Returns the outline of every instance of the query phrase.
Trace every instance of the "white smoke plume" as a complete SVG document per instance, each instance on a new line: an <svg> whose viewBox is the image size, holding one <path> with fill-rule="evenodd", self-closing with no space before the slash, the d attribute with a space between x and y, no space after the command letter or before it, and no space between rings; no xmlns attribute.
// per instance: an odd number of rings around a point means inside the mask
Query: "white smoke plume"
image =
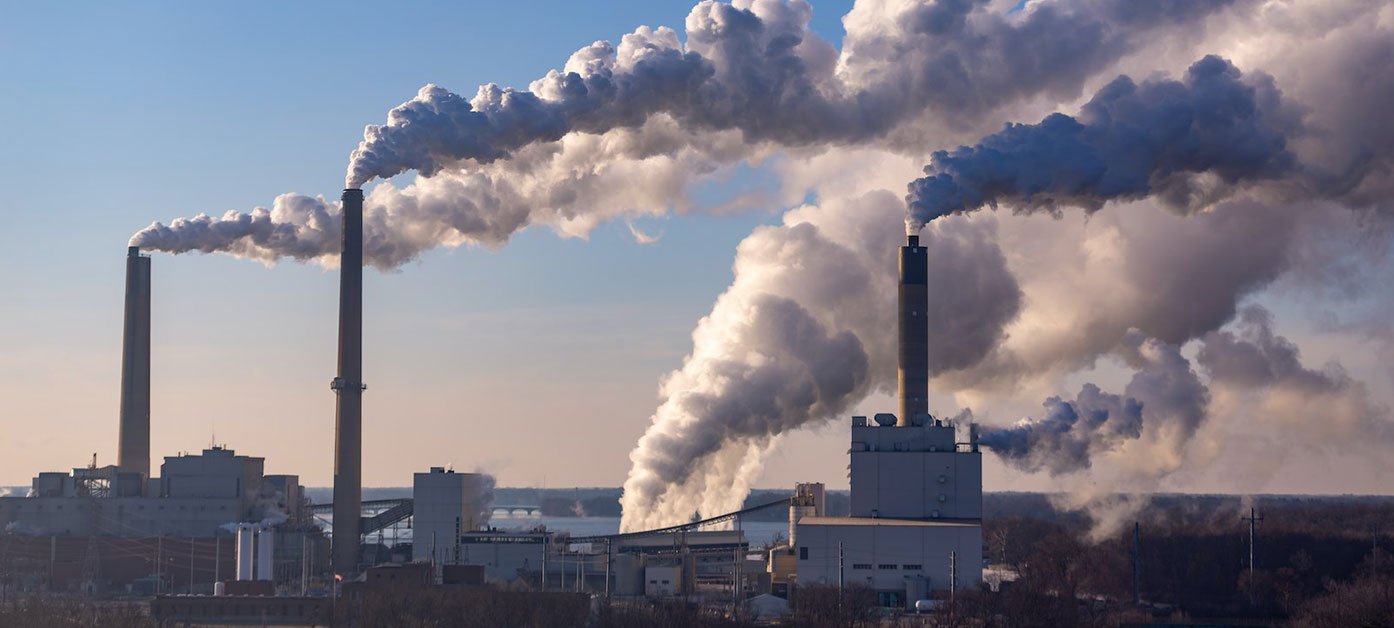
<svg viewBox="0 0 1394 628"><path fill-rule="evenodd" d="M1161 34L1185 33L1241 2L1180 0L1159 7L1090 0L1037 3L1010 14L986 1L861 2L849 13L841 51L807 29L812 7L801 0L738 0L730 4L708 1L697 4L686 19L686 42L673 29L642 27L614 42L599 41L578 51L565 64L521 90L485 84L469 99L432 84L389 113L386 125L371 125L352 157L347 182L350 188L410 170L422 175L402 189L384 182L365 198L365 262L391 269L433 248L471 243L497 247L529 225L548 225L564 235L581 235L603 220L690 208L688 185L721 166L789 149L820 151L842 144L902 145L912 153L924 150L912 139L932 127L960 132L1025 99L1074 97L1092 75ZM285 258L335 265L337 204L316 197L282 194L271 207L153 224L132 237L131 245L164 252L222 252L267 262Z"/></svg>

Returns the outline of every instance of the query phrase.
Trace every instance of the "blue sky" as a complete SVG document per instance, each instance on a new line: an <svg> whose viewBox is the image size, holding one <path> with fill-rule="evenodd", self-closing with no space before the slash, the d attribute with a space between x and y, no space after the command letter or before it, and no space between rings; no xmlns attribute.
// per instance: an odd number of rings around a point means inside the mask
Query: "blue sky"
<svg viewBox="0 0 1394 628"><path fill-rule="evenodd" d="M114 456L124 248L129 235L154 220L253 208L287 191L336 197L347 159L363 130L430 81L469 95L480 82L524 86L594 39L615 39L641 24L680 27L692 3L684 1L453 3L9 4L0 25L0 215L0 379L0 393L13 400L0 417L9 438L0 454L0 484L24 484L35 472L83 465L94 451L107 462ZM605 225L585 240L562 240L544 229L527 230L501 250L434 251L393 274L367 273L368 484L405 484L412 471L442 462L497 471L505 484L619 485L628 466L626 456L656 403L657 379L681 362L692 326L729 282L734 246L757 224L778 220L778 208L726 216L688 216L643 222L645 231L664 233L659 246L635 245L624 224ZM226 256L155 256L154 454L158 456L205 446L213 429L231 447L268 458L268 471L299 473L312 485L329 482L336 276L319 268L283 263L272 269ZM832 41L841 40L840 18L851 2L815 2L814 28ZM592 465L562 464L548 448L579 440L597 446ZM746 172L697 194L713 204L761 178ZM532 423L548 435L518 444L513 423ZM413 447L434 431L442 431L435 449Z"/></svg>

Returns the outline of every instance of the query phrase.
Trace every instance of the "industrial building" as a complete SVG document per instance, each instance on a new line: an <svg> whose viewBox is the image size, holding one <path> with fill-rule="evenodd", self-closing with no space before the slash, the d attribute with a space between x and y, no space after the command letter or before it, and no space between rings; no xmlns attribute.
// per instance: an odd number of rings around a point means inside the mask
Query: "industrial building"
<svg viewBox="0 0 1394 628"><path fill-rule="evenodd" d="M464 534L476 531L488 523L491 485L490 480L481 474L459 473L440 467L432 467L428 473L414 473L413 492L413 538L412 557L414 561L440 566L448 564L471 564L466 560L462 560L462 539Z"/></svg>
<svg viewBox="0 0 1394 628"><path fill-rule="evenodd" d="M151 259L130 246L127 258L117 465L98 466L95 453L90 464L67 472L39 472L25 497L0 497L0 529L5 530L5 559L22 562L34 577L29 584L52 590L127 590L211 592L220 580L300 581L329 555L320 533L310 514L308 501L296 475L266 475L264 458L244 455L215 444L199 452L165 456L156 476L150 470ZM250 551L255 542L260 567L252 574ZM243 538L234 531L256 525L255 534ZM20 570L18 563L8 565L11 572Z"/></svg>
<svg viewBox="0 0 1394 628"><path fill-rule="evenodd" d="M958 427L928 414L927 262L925 249L912 234L900 251L899 322L899 414L876 414L870 423L865 416L852 416L850 455L851 512L849 517L827 517L823 510L821 485L800 485L791 508L791 545L782 560L771 559L771 568L795 562L796 583L846 586L849 582L874 589L882 606L908 608L934 591L970 586L982 577L982 464L974 425L963 426L965 441L960 443Z"/></svg>

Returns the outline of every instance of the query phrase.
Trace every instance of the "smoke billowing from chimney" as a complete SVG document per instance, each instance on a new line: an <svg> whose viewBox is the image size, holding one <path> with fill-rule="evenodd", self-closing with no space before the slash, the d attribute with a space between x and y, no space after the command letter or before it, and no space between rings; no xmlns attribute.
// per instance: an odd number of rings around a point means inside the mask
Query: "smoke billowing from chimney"
<svg viewBox="0 0 1394 628"><path fill-rule="evenodd" d="M424 175L403 188L383 184L370 192L365 209L365 260L378 268L393 268L433 248L471 243L498 247L527 225L546 224L566 235L582 235L600 221L692 207L688 186L722 165L761 157L786 148L821 150L840 145L888 145L919 152L906 138L935 137L921 129L951 122L956 129L983 120L1023 99L1076 93L1088 78L1158 34L1189 29L1225 11L1232 2L1183 2L1164 11L1095 0L1042 3L1006 16L980 1L884 6L863 1L849 13L841 52L807 28L813 7L800 0L741 0L728 4L707 0L696 5L686 19L686 42L673 29L640 27L615 43L600 41L575 52L560 71L554 70L522 90L484 84L471 99L431 84L390 112L385 124L368 126L347 170L348 188L409 171ZM131 244L168 252L222 252L267 262L283 258L334 265L337 206L315 197L283 194L271 207L153 224L134 236ZM978 51L1009 48L1033 51L1004 59Z"/></svg>
<svg viewBox="0 0 1394 628"><path fill-rule="evenodd" d="M1105 393L1095 384L1085 384L1073 402L1054 396L1045 401L1046 415L1037 419L1027 419L1007 428L980 427L979 444L1000 456L1011 465L1028 472L1045 471L1057 476L1090 468L1093 456L1117 451L1129 441L1142 437L1145 429L1155 434L1165 433L1172 437L1178 451L1205 421L1209 391L1177 347L1132 331L1124 337L1117 354L1136 370L1123 395Z"/></svg>
<svg viewBox="0 0 1394 628"><path fill-rule="evenodd" d="M1184 211L1215 203L1222 190L1295 173L1296 159L1286 148L1285 131L1294 124L1280 107L1280 97L1270 78L1262 74L1248 82L1230 62L1212 55L1192 64L1182 81L1163 80L1137 84L1127 77L1118 78L1095 94L1076 117L1056 113L1034 125L1014 124L970 147L935 152L924 176L909 185L907 228L913 234L934 218L1004 203L1021 212L1056 211L1062 204L1095 211L1109 201L1155 196Z"/></svg>

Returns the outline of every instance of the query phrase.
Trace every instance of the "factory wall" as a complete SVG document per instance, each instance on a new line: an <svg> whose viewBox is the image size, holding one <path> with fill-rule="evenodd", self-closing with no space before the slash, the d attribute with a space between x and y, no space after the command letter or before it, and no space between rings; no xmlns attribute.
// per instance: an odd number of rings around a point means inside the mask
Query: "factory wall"
<svg viewBox="0 0 1394 628"><path fill-rule="evenodd" d="M435 466L427 473L414 473L413 496L413 561L432 562L437 565L462 563L459 540L464 533L473 532L486 522L480 520L485 489L485 478L479 474L457 473Z"/></svg>
<svg viewBox="0 0 1394 628"><path fill-rule="evenodd" d="M479 533L464 535L461 544L461 564L483 565L487 582L496 583L510 582L519 578L532 578L532 574L541 573L546 536L542 534L510 534ZM554 564L553 571L559 573L558 566Z"/></svg>
<svg viewBox="0 0 1394 628"><path fill-rule="evenodd" d="M982 469L981 454L975 451L956 451L955 428L928 420L921 426L869 426L864 417L853 417L850 485L851 491L851 516L918 519L979 519L982 515Z"/></svg>
<svg viewBox="0 0 1394 628"><path fill-rule="evenodd" d="M34 497L30 498L0 498L0 526L16 534L42 536L99 536L136 537L165 535L187 537L213 537L222 524L242 519L245 514L240 498L142 498Z"/></svg>
<svg viewBox="0 0 1394 628"><path fill-rule="evenodd" d="M836 586L839 580L839 545L841 545L843 582L863 584L879 592L900 592L899 605L914 603L904 595L918 588L910 580L928 580L920 590L947 590L950 585L951 561L957 565L957 588L971 587L981 577L982 551L982 533L980 524L974 523L892 520L846 517L804 518L799 524L797 553L799 586L820 584Z"/></svg>
<svg viewBox="0 0 1394 628"><path fill-rule="evenodd" d="M0 498L0 525L14 534L72 536L148 536L213 537L224 524L246 521L260 521L275 509L292 516L299 508L282 508L283 502L263 495L263 458L236 455L232 450L215 447L199 454L166 457L157 482L160 490L141 496L139 475L121 472L116 466L74 469L72 473L42 473L33 480L32 498ZM300 497L296 476L276 476L279 488L292 490ZM303 518L290 517L291 523L304 523Z"/></svg>

